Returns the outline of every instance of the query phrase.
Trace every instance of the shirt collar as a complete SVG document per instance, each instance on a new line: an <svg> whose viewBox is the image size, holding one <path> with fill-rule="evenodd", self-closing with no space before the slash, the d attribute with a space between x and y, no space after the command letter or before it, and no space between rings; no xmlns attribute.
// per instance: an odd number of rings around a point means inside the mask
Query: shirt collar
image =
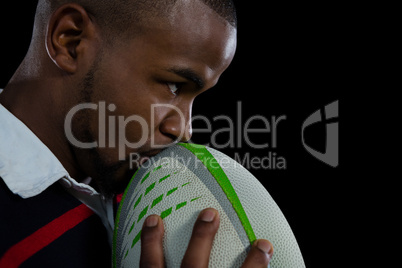
<svg viewBox="0 0 402 268"><path fill-rule="evenodd" d="M38 195L55 182L61 180L64 186L71 188L89 195L99 195L96 190L86 184L75 181L68 173L60 162L45 144L24 124L0 104L0 176L12 192L24 198L29 198Z"/></svg>

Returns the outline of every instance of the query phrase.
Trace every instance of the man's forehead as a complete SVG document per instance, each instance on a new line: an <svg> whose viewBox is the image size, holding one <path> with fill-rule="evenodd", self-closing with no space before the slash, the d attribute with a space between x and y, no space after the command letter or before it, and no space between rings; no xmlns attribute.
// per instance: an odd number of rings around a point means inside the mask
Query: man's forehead
<svg viewBox="0 0 402 268"><path fill-rule="evenodd" d="M212 86L232 61L236 49L237 32L235 27L234 27L201 1L182 1L182 5L178 4L169 16L170 17L155 18L155 23L151 22L147 25L142 34L135 37L127 45L124 50L129 51L130 57L134 60L129 60L129 64L137 64L140 59L154 70L160 70L173 69L176 71L171 73L177 74L193 82L200 88Z"/></svg>
<svg viewBox="0 0 402 268"><path fill-rule="evenodd" d="M166 42L172 42L172 45L176 45L189 53L193 52L197 53L214 54L218 61L222 62L233 58L237 43L237 29L234 27L217 13L201 1L188 1L182 0L177 3L168 18L168 22L163 27L166 32L170 32L169 37ZM196 48L200 52L195 52ZM205 50L206 46L210 49Z"/></svg>
<svg viewBox="0 0 402 268"><path fill-rule="evenodd" d="M211 10L214 12L224 20L237 29L237 20L236 9L234 5L233 0L180 0L175 2L174 8L177 10L181 8L184 10L189 10L195 7L199 8L200 7ZM196 4L193 7L192 4Z"/></svg>
<svg viewBox="0 0 402 268"><path fill-rule="evenodd" d="M169 14L167 14L168 21L173 25L178 25L181 21L181 24L189 26L194 26L190 23L185 22L191 22L195 23L198 27L202 27L205 22L212 17L216 17L218 19L224 24L229 24L229 22L222 17L209 6L204 3L203 1L199 0L178 0L175 4L170 10Z"/></svg>

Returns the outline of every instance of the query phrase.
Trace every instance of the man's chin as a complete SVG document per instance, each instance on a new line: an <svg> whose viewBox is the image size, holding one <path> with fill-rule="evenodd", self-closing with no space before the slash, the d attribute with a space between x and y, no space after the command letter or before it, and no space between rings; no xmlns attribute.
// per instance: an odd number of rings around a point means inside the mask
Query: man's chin
<svg viewBox="0 0 402 268"><path fill-rule="evenodd" d="M100 156L100 153L98 152L96 164L98 173L95 180L99 188L100 193L106 197L112 197L116 194L123 193L127 187L135 172L143 166L147 167L152 159L152 157L158 154L161 150L155 150L151 151L147 151L146 153L135 153L136 156L133 160L131 156L128 156L124 161L120 161L113 164L106 164Z"/></svg>
<svg viewBox="0 0 402 268"><path fill-rule="evenodd" d="M104 172L98 175L95 181L98 187L100 193L107 198L112 198L114 195L119 194L124 192L130 181L137 169L135 166L131 170L127 163L120 163L113 166L107 168L103 168Z"/></svg>

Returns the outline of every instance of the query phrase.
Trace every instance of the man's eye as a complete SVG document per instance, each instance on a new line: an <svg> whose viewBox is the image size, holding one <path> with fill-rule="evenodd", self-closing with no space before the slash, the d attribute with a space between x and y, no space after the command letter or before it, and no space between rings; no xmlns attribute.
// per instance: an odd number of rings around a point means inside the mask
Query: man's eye
<svg viewBox="0 0 402 268"><path fill-rule="evenodd" d="M176 95L177 93L178 95L179 88L179 84L177 83L167 83L168 86L171 92Z"/></svg>

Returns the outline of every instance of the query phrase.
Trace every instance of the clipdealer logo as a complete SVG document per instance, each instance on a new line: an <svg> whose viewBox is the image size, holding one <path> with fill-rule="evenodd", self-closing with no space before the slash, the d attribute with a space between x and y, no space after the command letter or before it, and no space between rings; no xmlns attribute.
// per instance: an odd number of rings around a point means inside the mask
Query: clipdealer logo
<svg viewBox="0 0 402 268"><path fill-rule="evenodd" d="M325 106L323 110L318 110L308 117L303 124L302 129L302 142L305 149L314 157L332 167L336 168L339 164L339 101L336 101L326 106ZM319 123L326 123L326 149L324 153L319 152L319 151L312 148L306 144L305 137L305 132L306 128Z"/></svg>
<svg viewBox="0 0 402 268"><path fill-rule="evenodd" d="M141 161L141 155L135 151L148 143L151 148L163 148L167 145L158 145L152 132L155 127L155 115L157 110L162 108L174 111L179 119L182 131L179 141L183 137L184 131L188 126L183 113L179 108L169 104L155 104L150 107L151 121L147 120L138 115L124 116L116 113L116 105L102 101L98 103L85 103L77 105L70 110L65 120L65 134L72 145L82 149L105 148L114 148L118 151L119 161L126 161L128 151L134 151L129 153L130 164L139 166ZM278 145L278 126L287 120L287 115L266 117L262 115L256 115L244 120L242 102L238 101L236 109L236 116L218 115L211 119L202 115L194 116L190 122L201 121L203 128L193 128L193 134L207 134L210 142L203 145L217 149L240 149L249 148L250 152L235 152L234 160L248 169L256 169L287 170L287 159L277 153ZM314 157L332 167L337 167L339 163L339 128L338 124L339 110L339 101L335 101L310 115L304 122L302 126L302 143L305 149ZM72 129L72 122L75 115L82 110L90 109L98 113L99 127L97 140L90 142L84 142L77 139L74 135ZM326 123L326 148L324 154L306 144L305 133L306 129L318 123ZM142 134L140 139L133 141L126 137L128 124L135 124ZM261 135L259 140L252 140L255 134L263 135L265 142L261 142ZM262 149L267 153L262 156L255 153ZM216 129L212 128L215 123L220 126ZM255 123L259 124L259 128L252 127Z"/></svg>

